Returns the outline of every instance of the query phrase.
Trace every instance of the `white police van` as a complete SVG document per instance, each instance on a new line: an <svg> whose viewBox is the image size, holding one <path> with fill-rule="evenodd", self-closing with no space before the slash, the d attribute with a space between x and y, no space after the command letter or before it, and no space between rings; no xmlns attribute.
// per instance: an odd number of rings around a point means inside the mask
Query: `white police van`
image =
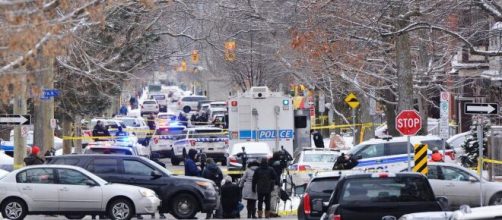
<svg viewBox="0 0 502 220"><path fill-rule="evenodd" d="M229 145L228 141L228 134L220 128L214 127L197 127L193 128L188 128L183 131L181 139L174 141L173 146L173 152L171 158L171 163L178 166L190 149L194 149L199 152L201 151L206 154L207 158L213 158L215 162L221 161L222 165L226 165L226 159L225 154L227 150Z"/></svg>
<svg viewBox="0 0 502 220"><path fill-rule="evenodd" d="M353 147L348 153L350 155L358 160L358 165L352 169L372 172L373 171L399 172L408 167L407 142L407 137L393 137L395 138L377 139L371 139ZM428 153L429 159L432 152L432 150L436 148L442 151L442 140L436 136L413 136L410 138L411 146L411 164L413 167L413 146L416 144L428 144ZM450 162L455 160L455 152L451 149L446 149L445 162Z"/></svg>

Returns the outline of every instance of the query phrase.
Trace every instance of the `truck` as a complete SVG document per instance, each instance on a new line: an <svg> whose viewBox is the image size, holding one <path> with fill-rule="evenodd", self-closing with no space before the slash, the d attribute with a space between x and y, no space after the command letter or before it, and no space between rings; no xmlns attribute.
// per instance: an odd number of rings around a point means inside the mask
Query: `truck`
<svg viewBox="0 0 502 220"><path fill-rule="evenodd" d="M259 141L268 143L272 151L278 151L283 148L291 154L293 154L293 141L295 136L294 117L294 111L291 97L281 92L271 92L268 87L252 87L247 91L230 98L227 103L228 111L228 123L229 141L230 147L238 143Z"/></svg>

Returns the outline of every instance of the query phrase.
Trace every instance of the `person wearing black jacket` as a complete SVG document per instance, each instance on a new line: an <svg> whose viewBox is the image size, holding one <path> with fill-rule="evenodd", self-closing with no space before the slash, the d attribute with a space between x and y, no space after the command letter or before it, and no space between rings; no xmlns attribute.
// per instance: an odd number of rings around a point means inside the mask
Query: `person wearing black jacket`
<svg viewBox="0 0 502 220"><path fill-rule="evenodd" d="M282 149L273 153L273 157L270 159L269 163L276 173L276 184L274 187L273 191L271 193L271 214L270 212L271 217L279 217L277 210L277 206L279 202L280 198L279 197L280 190L281 176L284 171L287 167L289 162L293 160L292 156L282 147L281 146Z"/></svg>
<svg viewBox="0 0 502 220"><path fill-rule="evenodd" d="M258 197L258 218L261 218L263 215L263 208L262 206L265 202L265 217L270 218L270 214L271 206L270 201L271 197L271 193L274 189L274 186L280 184L277 181L276 173L272 167L270 167L266 158L262 158L260 166L254 173L252 183L252 191L257 193Z"/></svg>
<svg viewBox="0 0 502 220"><path fill-rule="evenodd" d="M241 191L240 187L232 182L232 178L230 176L226 176L224 184L221 187L221 204L223 212L223 218L240 218L239 202L241 201Z"/></svg>
<svg viewBox="0 0 502 220"><path fill-rule="evenodd" d="M111 136L109 132L105 127L102 121L98 120L96 124L93 129L92 133L93 137L107 137L109 138Z"/></svg>
<svg viewBox="0 0 502 220"><path fill-rule="evenodd" d="M42 164L44 163L44 160L39 157L38 155L40 152L40 148L37 146L33 146L31 150L31 152L24 160L26 166Z"/></svg>
<svg viewBox="0 0 502 220"><path fill-rule="evenodd" d="M202 173L202 177L213 181L214 182L215 182L219 189L221 186L221 182L223 179L223 175L221 170L217 165L212 158L208 158L206 161L206 166Z"/></svg>

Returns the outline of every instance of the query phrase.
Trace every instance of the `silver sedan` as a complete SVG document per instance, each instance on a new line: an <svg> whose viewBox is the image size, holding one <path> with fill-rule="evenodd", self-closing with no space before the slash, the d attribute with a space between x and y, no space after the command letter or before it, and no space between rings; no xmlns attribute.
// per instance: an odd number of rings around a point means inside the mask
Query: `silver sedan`
<svg viewBox="0 0 502 220"><path fill-rule="evenodd" d="M152 190L140 187L118 184L111 184L97 176L79 167L60 165L37 165L19 169L8 174L0 180L0 194L1 214L8 219L20 220L29 214L64 214L73 218L81 218L88 214L104 214L113 219L130 219L137 214L151 214L157 211L160 201L156 194Z"/></svg>

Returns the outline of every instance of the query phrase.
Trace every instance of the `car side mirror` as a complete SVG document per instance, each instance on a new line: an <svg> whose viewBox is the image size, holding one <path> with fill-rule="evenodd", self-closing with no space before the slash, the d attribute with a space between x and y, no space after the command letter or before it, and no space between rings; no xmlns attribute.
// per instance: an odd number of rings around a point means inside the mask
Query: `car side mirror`
<svg viewBox="0 0 502 220"><path fill-rule="evenodd" d="M89 180L85 180L85 185L92 187L97 186L97 183L93 182L95 181Z"/></svg>
<svg viewBox="0 0 502 220"><path fill-rule="evenodd" d="M294 192L296 196L299 196L304 194L306 189L307 184L301 184L303 185L295 186L294 188Z"/></svg>
<svg viewBox="0 0 502 220"><path fill-rule="evenodd" d="M472 183L478 182L478 179L474 177L470 176L469 176L468 180Z"/></svg>
<svg viewBox="0 0 502 220"><path fill-rule="evenodd" d="M438 196L440 197L436 197L436 199L440 205L443 210L444 211L448 211L449 209L449 202L447 198L442 196Z"/></svg>
<svg viewBox="0 0 502 220"><path fill-rule="evenodd" d="M162 174L157 170L153 170L151 173L151 175L154 179L162 177Z"/></svg>

